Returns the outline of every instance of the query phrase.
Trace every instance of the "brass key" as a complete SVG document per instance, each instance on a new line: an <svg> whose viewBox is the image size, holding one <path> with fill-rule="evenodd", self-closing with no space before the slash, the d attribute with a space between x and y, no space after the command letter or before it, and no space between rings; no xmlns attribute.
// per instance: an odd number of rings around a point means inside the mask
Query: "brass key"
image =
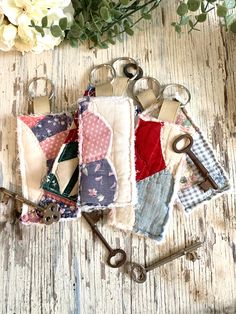
<svg viewBox="0 0 236 314"><path fill-rule="evenodd" d="M188 155L195 165L205 180L201 183L200 182L200 186L204 191L205 192L212 188L214 189L218 189L218 185L210 175L208 171L196 156L191 150L191 148L193 144L193 139L191 135L189 134L184 134L175 139L172 146L174 152L179 153L185 153ZM177 144L182 140L186 140L190 143L180 149L177 148Z"/></svg>
<svg viewBox="0 0 236 314"><path fill-rule="evenodd" d="M166 264L180 257L188 254L189 253L193 252L202 246L204 244L201 242L196 242L196 243L180 251L158 261L154 263L149 266L145 267L144 266L137 263L131 263L130 266L130 271L132 279L138 283L143 283L146 281L147 277L147 272L148 272Z"/></svg>
<svg viewBox="0 0 236 314"><path fill-rule="evenodd" d="M47 207L42 207L29 200L18 194L6 189L2 187L0 187L0 191L1 197L0 201L5 204L7 204L9 200L10 199L11 199L15 200L18 204L17 209L18 207L18 211L22 204L25 204L38 210L42 215L42 222L45 224L49 225L60 220L61 216L58 205L54 203L50 203ZM21 205L20 207L19 204L21 204Z"/></svg>

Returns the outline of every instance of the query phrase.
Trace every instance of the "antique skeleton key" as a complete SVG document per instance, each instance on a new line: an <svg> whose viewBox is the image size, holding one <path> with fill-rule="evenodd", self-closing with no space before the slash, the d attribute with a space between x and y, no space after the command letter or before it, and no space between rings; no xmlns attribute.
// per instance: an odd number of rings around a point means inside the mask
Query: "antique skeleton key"
<svg viewBox="0 0 236 314"><path fill-rule="evenodd" d="M83 212L82 215L90 226L93 231L96 235L101 241L107 249L109 253L108 260L107 258L107 263L110 267L115 268L121 267L126 261L126 255L125 251L119 248L115 249L114 250L106 240L99 230L96 224L101 218L102 216L102 211L95 211L90 213ZM117 257L119 258L113 262L113 258L114 258Z"/></svg>
<svg viewBox="0 0 236 314"><path fill-rule="evenodd" d="M146 267L137 263L131 263L130 266L130 272L132 279L138 283L143 283L146 281L147 277L147 272L148 272L168 263L176 259L189 253L193 252L202 246L204 244L201 242L196 242L196 243L188 247L158 261Z"/></svg>
<svg viewBox="0 0 236 314"><path fill-rule="evenodd" d="M210 175L208 171L196 156L191 150L191 148L193 144L193 139L191 135L189 134L184 134L176 138L172 145L174 152L179 153L185 153L188 155L195 165L205 180L198 185L205 191L203 192L205 192L212 188L214 189L218 189L218 185ZM189 142L187 145L182 148L181 149L177 148L177 144L183 140L188 140Z"/></svg>
<svg viewBox="0 0 236 314"><path fill-rule="evenodd" d="M2 187L0 187L1 201L2 203L7 204L10 199L16 201L17 205L16 204L17 210L18 211L20 211L22 204L25 204L36 209L41 217L41 222L47 225L49 225L60 220L61 216L58 205L54 203L50 203L47 207L44 207L40 206L18 194L6 189Z"/></svg>

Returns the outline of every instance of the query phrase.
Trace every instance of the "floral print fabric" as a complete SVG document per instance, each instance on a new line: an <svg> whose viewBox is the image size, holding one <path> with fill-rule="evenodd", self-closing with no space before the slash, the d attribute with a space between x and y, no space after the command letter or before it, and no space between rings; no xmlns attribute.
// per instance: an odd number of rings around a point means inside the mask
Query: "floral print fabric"
<svg viewBox="0 0 236 314"><path fill-rule="evenodd" d="M81 205L92 205L96 206L98 205L105 206L111 204L113 201L115 196L117 184L116 182L116 178L114 174L110 164L107 159L103 159L98 161L82 165L81 168L80 191L80 197Z"/></svg>

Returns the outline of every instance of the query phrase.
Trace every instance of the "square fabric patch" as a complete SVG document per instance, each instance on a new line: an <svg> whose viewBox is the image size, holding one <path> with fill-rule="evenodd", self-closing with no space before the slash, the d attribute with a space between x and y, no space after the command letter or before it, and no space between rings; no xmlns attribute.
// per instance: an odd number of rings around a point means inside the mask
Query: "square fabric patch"
<svg viewBox="0 0 236 314"><path fill-rule="evenodd" d="M79 190L78 205L82 211L88 211L96 209L114 208L134 205L136 201L135 166L134 153L134 108L132 100L126 97L99 97L91 98L87 97L79 103L79 136L78 140L79 144L79 161L80 165L79 176Z"/></svg>

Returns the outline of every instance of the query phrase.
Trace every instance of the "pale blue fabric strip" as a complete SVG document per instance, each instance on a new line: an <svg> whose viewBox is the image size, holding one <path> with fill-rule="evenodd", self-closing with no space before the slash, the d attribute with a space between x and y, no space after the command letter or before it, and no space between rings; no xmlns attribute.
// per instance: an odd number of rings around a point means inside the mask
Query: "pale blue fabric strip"
<svg viewBox="0 0 236 314"><path fill-rule="evenodd" d="M142 234L156 240L160 241L163 236L164 228L168 220L169 216L169 207L173 194L175 181L171 173L166 169L142 180L137 183L138 195L138 203L137 207L135 211L136 218L134 227L133 231L137 233Z"/></svg>

